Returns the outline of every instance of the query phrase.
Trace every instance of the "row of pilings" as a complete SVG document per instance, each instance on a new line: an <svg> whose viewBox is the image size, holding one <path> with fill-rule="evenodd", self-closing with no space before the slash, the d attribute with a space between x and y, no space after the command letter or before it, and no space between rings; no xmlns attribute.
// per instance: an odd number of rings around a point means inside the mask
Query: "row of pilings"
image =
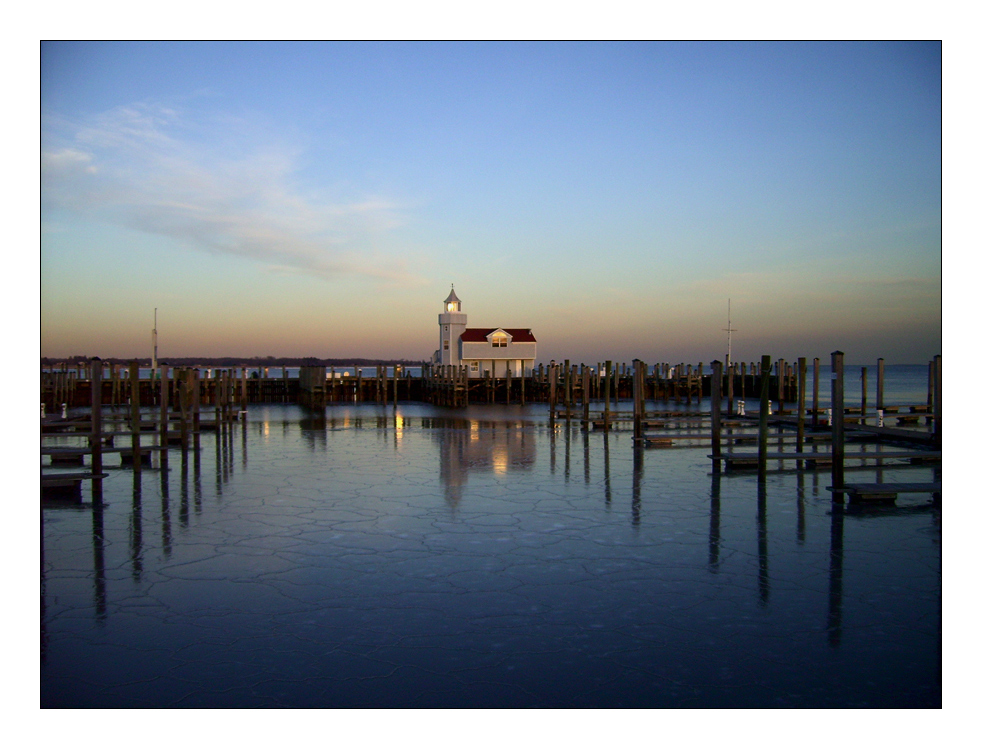
<svg viewBox="0 0 982 749"><path fill-rule="evenodd" d="M101 398L106 406L159 405L168 387L170 402L176 402L179 378L172 373L197 371L200 403L209 406L224 398L241 408L250 403L295 403L315 407L336 403L377 403L386 405L403 401L419 401L458 408L473 403L524 404L529 402L548 403L554 410L568 410L607 397L616 402L641 397L645 400L681 403L699 402L709 395L712 377L710 367L698 365L599 362L595 366L567 361L539 365L517 374L506 368L503 376L476 375L464 366L423 365L416 377L406 367L378 365L369 376L360 367L342 368L308 365L300 366L298 376L269 376L268 368L231 367L226 369L173 367L163 365L141 378L139 366L100 362ZM779 358L764 374L759 362L722 364L722 395L731 414L735 400L759 399L766 382L767 396L780 410L797 400L805 359L790 362ZM83 363L60 365L41 371L41 404L50 414L61 408L84 407L91 403L92 371L99 359ZM884 359L877 363L875 403L878 409L883 403ZM809 369L817 373L821 366L817 358ZM866 370L862 371L865 406Z"/></svg>

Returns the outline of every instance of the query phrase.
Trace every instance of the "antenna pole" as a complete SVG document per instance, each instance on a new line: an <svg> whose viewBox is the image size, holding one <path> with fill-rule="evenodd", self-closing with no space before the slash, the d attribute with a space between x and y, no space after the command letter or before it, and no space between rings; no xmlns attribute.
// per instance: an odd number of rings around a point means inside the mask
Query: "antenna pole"
<svg viewBox="0 0 982 749"><path fill-rule="evenodd" d="M731 333L737 331L731 327L731 303L729 298L728 301L728 321L727 328L723 331L727 332L727 344L726 367L728 368L731 363Z"/></svg>
<svg viewBox="0 0 982 749"><path fill-rule="evenodd" d="M152 333L152 346L153 350L152 361L152 376L155 376L158 367L157 360L157 308L154 309L154 325Z"/></svg>

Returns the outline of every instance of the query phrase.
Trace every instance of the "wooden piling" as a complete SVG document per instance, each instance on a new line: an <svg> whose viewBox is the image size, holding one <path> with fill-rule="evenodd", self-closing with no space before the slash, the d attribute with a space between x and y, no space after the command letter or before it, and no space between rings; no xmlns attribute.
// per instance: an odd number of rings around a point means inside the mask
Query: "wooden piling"
<svg viewBox="0 0 982 749"><path fill-rule="evenodd" d="M589 424L590 400L590 396L591 374L586 365L580 365L583 372L582 380L583 386L582 394L583 418L584 428L587 428Z"/></svg>
<svg viewBox="0 0 982 749"><path fill-rule="evenodd" d="M832 485L833 501L837 504L842 504L844 500L844 395L844 354L840 351L834 351L832 355Z"/></svg>
<svg viewBox="0 0 982 749"><path fill-rule="evenodd" d="M797 413L796 436L796 452L800 454L804 451L805 420L806 404L806 389L804 385L807 378L807 365L805 357L799 357L797 364ZM804 462L799 460L797 464L798 471L804 468Z"/></svg>
<svg viewBox="0 0 982 749"><path fill-rule="evenodd" d="M550 416L550 424L554 424L557 395L557 368L555 362L551 362L549 366L549 394Z"/></svg>
<svg viewBox="0 0 982 749"><path fill-rule="evenodd" d="M876 410L883 410L884 406L884 358L877 358L877 382L876 405Z"/></svg>
<svg viewBox="0 0 982 749"><path fill-rule="evenodd" d="M191 369L191 407L192 411L191 416L192 419L191 424L192 430L193 446L196 456L200 448L200 372L197 368Z"/></svg>
<svg viewBox="0 0 982 749"><path fill-rule="evenodd" d="M861 416L865 418L867 409L867 367L861 367Z"/></svg>
<svg viewBox="0 0 982 749"><path fill-rule="evenodd" d="M722 363L715 359L711 362L712 376L711 391L712 445L712 471L717 474L721 468L721 400L722 378Z"/></svg>
<svg viewBox="0 0 982 749"><path fill-rule="evenodd" d="M142 463L140 428L141 430L139 363L136 359L130 362L129 373L131 388L131 414L130 425L132 434L131 438L132 454L135 472L140 472Z"/></svg>
<svg viewBox="0 0 982 749"><path fill-rule="evenodd" d="M605 390L604 431L607 432L610 430L610 408L611 392L612 364L611 360L607 360L605 367L605 382L604 386Z"/></svg>
<svg viewBox="0 0 982 749"><path fill-rule="evenodd" d="M564 389L564 407L566 412L568 418L571 406L571 397L570 366L568 359L564 361L563 369Z"/></svg>
<svg viewBox="0 0 982 749"><path fill-rule="evenodd" d="M761 387L758 432L758 482L766 481L767 457L768 415L770 408L769 385L771 358L765 355L761 359L760 367Z"/></svg>
<svg viewBox="0 0 982 749"><path fill-rule="evenodd" d="M92 451L91 460L91 471L93 475L91 485L93 504L102 505L102 446L103 442L102 433L101 405L102 401L102 360L95 356L92 360L93 365L92 369L91 406L91 429L90 446Z"/></svg>
<svg viewBox="0 0 982 749"><path fill-rule="evenodd" d="M820 361L817 357L813 359L813 389L812 412L812 428L817 430L819 422L819 389Z"/></svg>
<svg viewBox="0 0 982 749"><path fill-rule="evenodd" d="M166 470L168 463L168 445L169 437L168 433L169 421L169 368L167 364L160 364L160 422L158 426L161 447L160 460L162 469Z"/></svg>
<svg viewBox="0 0 982 749"><path fill-rule="evenodd" d="M936 450L940 451L942 444L942 378L941 374L942 368L941 359L941 355L934 356L934 368L935 372L934 383L934 389L933 418L932 430L934 446Z"/></svg>
<svg viewBox="0 0 982 749"><path fill-rule="evenodd" d="M727 375L727 413L728 417L733 417L734 395L734 383L735 365L732 363L728 363L726 367Z"/></svg>

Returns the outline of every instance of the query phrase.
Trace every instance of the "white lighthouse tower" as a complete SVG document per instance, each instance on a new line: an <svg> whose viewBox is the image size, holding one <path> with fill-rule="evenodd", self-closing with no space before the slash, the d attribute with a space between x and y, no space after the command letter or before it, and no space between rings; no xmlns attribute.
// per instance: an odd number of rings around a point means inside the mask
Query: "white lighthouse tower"
<svg viewBox="0 0 982 749"><path fill-rule="evenodd" d="M461 303L452 287L449 295L444 302L444 311L439 315L440 337L440 345L437 351L437 363L444 365L460 365L460 337L466 329L467 315L461 312Z"/></svg>

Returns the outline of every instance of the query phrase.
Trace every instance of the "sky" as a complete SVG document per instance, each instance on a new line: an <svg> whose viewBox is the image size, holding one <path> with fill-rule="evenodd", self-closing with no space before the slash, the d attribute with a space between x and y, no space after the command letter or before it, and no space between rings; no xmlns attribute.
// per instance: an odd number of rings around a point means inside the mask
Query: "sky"
<svg viewBox="0 0 982 749"><path fill-rule="evenodd" d="M847 363L925 363L941 349L941 43L110 43L41 43L41 356L150 357L155 308L160 357L205 356L429 359L439 344L438 315L453 284L471 326L532 328L540 360L705 363L726 357L729 304L733 360L821 358L841 349Z"/></svg>

